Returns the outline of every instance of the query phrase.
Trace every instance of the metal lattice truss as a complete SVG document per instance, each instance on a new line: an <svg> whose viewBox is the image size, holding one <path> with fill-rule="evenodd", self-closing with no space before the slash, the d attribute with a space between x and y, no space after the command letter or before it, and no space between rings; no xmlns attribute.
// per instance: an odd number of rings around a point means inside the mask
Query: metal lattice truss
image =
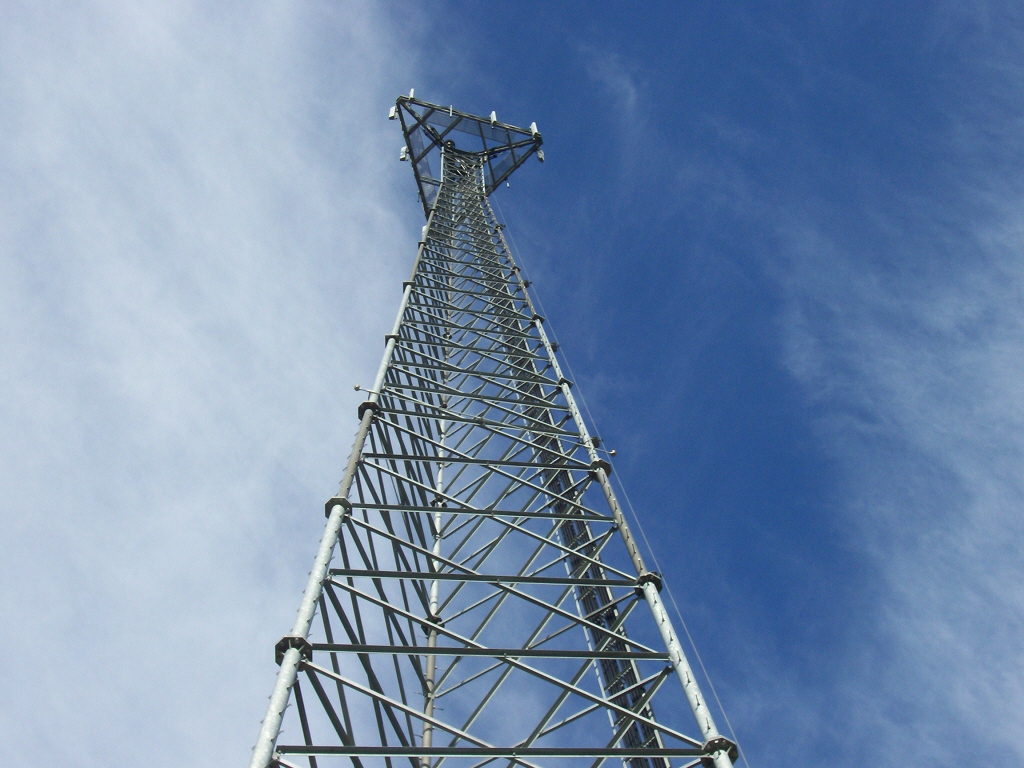
<svg viewBox="0 0 1024 768"><path fill-rule="evenodd" d="M327 504L328 523L293 632L277 645L280 672L251 765L440 768L572 764L599 768L610 759L632 768L679 768L700 763L729 768L736 746L718 734L659 598L660 579L645 569L609 483L610 468L587 431L547 335L490 208L486 152L466 152L443 146L441 180L376 382L360 409L360 427L340 491ZM683 721L693 724L688 709L697 717L698 735L687 734Z"/></svg>

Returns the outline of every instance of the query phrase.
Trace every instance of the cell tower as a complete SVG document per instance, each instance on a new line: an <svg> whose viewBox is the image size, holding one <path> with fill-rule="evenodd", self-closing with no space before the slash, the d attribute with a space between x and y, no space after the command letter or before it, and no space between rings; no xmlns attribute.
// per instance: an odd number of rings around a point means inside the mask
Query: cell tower
<svg viewBox="0 0 1024 768"><path fill-rule="evenodd" d="M359 428L339 490L324 507L328 520L293 628L275 647L279 671L249 767L286 766L377 768L477 768L497 762L527 767L621 764L627 768L731 767L737 746L718 732L659 595L661 578L646 567L609 481L611 468L583 419L551 342L487 197L532 155L544 159L537 125L524 129L417 100L412 93L399 98L389 117L401 121L405 142L400 159L410 160L427 220L375 382L358 410Z"/></svg>

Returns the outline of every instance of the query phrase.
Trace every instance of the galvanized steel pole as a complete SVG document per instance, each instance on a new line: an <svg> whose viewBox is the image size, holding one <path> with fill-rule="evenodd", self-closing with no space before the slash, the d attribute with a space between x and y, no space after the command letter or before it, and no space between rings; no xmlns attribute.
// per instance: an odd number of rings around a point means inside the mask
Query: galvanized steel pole
<svg viewBox="0 0 1024 768"><path fill-rule="evenodd" d="M391 334L387 336L385 350L368 399L360 407L360 422L346 468L337 493L328 503L329 515L306 586L295 623L288 638L295 639L284 652L249 766L249 768L265 768L270 765L285 710L302 661L302 642L307 638L337 541L339 532L347 514L348 504L347 497L355 475L389 364L392 357L412 290L412 281L405 283L403 295ZM423 232L413 269L415 275L433 217L432 211Z"/></svg>

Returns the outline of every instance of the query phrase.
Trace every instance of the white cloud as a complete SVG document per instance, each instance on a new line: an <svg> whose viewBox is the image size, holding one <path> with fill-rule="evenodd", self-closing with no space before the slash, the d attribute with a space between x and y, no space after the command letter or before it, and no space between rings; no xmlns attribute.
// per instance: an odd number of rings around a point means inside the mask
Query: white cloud
<svg viewBox="0 0 1024 768"><path fill-rule="evenodd" d="M597 125L606 124L612 130L619 158L620 183L629 183L629 177L642 156L647 144L654 142L655 128L643 113L643 82L638 69L616 52L586 44L578 44L577 53L589 78L605 101L607 121L599 121Z"/></svg>
<svg viewBox="0 0 1024 768"><path fill-rule="evenodd" d="M983 734L994 765L1018 764L1024 756L1024 732L1018 715L1024 708L1021 636L1024 625L1024 472L1024 318L1022 314L1024 230L1016 202L983 219L940 206L915 227L892 226L889 253L876 265L869 250L839 243L808 222L787 229L784 248L793 256L778 276L787 294L787 312L782 322L789 367L828 416L822 419L823 436L844 465L850 529L884 582L868 669L857 668L860 679L848 684L851 727L883 735L877 747L890 756L897 743L911 741L918 760L948 766L977 753L975 738Z"/></svg>
<svg viewBox="0 0 1024 768"><path fill-rule="evenodd" d="M120 765L223 764L247 760L273 679L272 644L289 627L323 521L315 510L335 488L355 424L353 383L370 380L379 358L365 339L388 331L412 253L417 209L407 168L393 161L400 138L384 117L387 105L409 80L403 33L367 5L295 7L284 3L247 7L112 3L71 8L9 7L0 36L0 244L0 488L0 531L6 550L0 565L0 675L6 690L0 720L7 764ZM409 205L394 211L395 183Z"/></svg>

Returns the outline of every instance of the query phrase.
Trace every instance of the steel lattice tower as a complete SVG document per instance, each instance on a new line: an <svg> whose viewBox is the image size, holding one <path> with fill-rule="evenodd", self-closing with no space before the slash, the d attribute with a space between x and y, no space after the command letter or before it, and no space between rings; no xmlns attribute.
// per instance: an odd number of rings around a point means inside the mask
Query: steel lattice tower
<svg viewBox="0 0 1024 768"><path fill-rule="evenodd" d="M359 428L338 493L326 503L327 523L292 632L277 644L278 674L250 767L346 765L472 768L503 761L507 766L602 765L610 759L631 768L731 767L737 747L717 731L660 597L661 579L645 567L609 480L611 469L592 438L487 198L532 153L543 159L537 126L525 130L410 97L400 97L390 116L401 120L406 142L401 158L411 160L427 221L375 383L359 409ZM698 736L683 731L689 720L683 701L696 717Z"/></svg>

